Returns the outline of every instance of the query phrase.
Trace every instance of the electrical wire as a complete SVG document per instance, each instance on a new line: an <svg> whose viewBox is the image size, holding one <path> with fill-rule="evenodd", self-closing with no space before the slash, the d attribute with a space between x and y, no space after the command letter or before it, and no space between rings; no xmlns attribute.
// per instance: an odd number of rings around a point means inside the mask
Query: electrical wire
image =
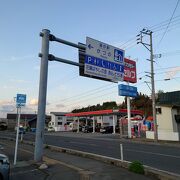
<svg viewBox="0 0 180 180"><path fill-rule="evenodd" d="M87 103L88 100L92 100L92 98L86 98L88 99L84 99L82 100L76 101L72 103L65 105L66 106L62 108L62 109L72 106L72 105L80 103L86 101ZM117 89L116 91L112 91L104 94L102 94L98 96L93 97L94 99L98 99L97 98L106 96L107 97L106 95L113 95L111 94L117 92ZM159 79L155 80L155 82L164 81L166 80L164 79ZM139 85L138 86L145 84L145 82L140 82L142 83L137 83L135 86ZM177 78L172 78L169 80L179 79L180 77L175 77Z"/></svg>
<svg viewBox="0 0 180 180"><path fill-rule="evenodd" d="M180 0L178 0L176 4L175 8L170 19L168 24L163 34L161 39L160 40L158 44L158 48L159 46L166 34L172 19L174 15L180 1Z"/></svg>
<svg viewBox="0 0 180 180"><path fill-rule="evenodd" d="M172 22L176 22L180 20L178 19L180 16L180 15L173 18L174 12L170 19L160 23L153 26L152 27L154 31L155 29L155 32L162 31L160 30L168 29L167 27L162 28L163 26L168 25L169 28L170 26L171 21ZM130 39L129 40L119 46L121 47L125 46L125 48L126 50L131 48L137 45L136 42L136 37ZM107 87L106 86L102 86L104 87L97 88L93 90L90 90L86 92L82 93L76 96L77 99L78 96L82 96L82 94L84 94L84 97L86 93L91 92L91 95L93 95L92 91L97 90L103 88ZM62 101L63 100L63 101L72 100L72 98L74 98L74 96L72 97L66 98L58 101ZM163 56L167 56L169 54L165 54L164 52ZM173 24L171 25L172 27L178 24L176 23L177 24ZM168 21L169 21L169 23L165 23ZM167 33L168 31L166 30L165 32ZM175 8L174 13L176 9L177 8ZM104 90L99 91L101 92ZM161 69L163 69L162 67ZM142 71L141 73L143 73ZM138 74L140 74L139 72Z"/></svg>
<svg viewBox="0 0 180 180"><path fill-rule="evenodd" d="M158 28L158 27L163 25L165 23L166 24L170 21L170 17L169 19L163 21L152 26L148 27L148 29L153 29ZM172 20L180 18L180 15L178 15L174 17L173 16Z"/></svg>

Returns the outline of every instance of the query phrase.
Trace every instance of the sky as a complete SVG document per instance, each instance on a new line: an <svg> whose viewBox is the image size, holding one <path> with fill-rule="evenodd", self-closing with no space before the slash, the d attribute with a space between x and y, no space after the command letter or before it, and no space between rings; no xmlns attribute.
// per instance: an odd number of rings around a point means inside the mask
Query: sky
<svg viewBox="0 0 180 180"><path fill-rule="evenodd" d="M0 98L0 117L6 117L6 114L16 112L15 98L17 93L26 94L27 98L26 106L22 108L22 112L27 113L37 113L37 108L39 85L40 63L40 59L37 54L41 52L41 38L38 34L44 29L49 29L51 33L57 37L77 44L78 42L85 43L87 36L125 50L125 56L135 61L137 66L137 74L138 80L136 84L130 84L137 87L139 92L149 95L151 95L150 78L146 76L150 70L150 62L146 59L150 59L150 52L141 44L137 44L136 37L143 28L147 28L153 32L153 48L154 54L161 54L161 57L154 59L155 79L155 91L163 90L165 92L176 91L180 89L180 16L180 2L176 8L178 0L153 0L149 1L139 0L135 1L129 0L75 0L77 1L69 0L33 0L29 1L19 0L1 0L0 13ZM69 112L76 108L80 108L103 103L109 101L116 101L119 105L125 98L118 95L118 84L126 84L125 82L113 83L80 76L78 67L53 61L49 61L48 68L48 77L47 98L46 113L54 111L63 112ZM78 62L78 49L55 42L50 42L50 53L58 57L67 59ZM145 36L142 41L149 43L149 39Z"/></svg>

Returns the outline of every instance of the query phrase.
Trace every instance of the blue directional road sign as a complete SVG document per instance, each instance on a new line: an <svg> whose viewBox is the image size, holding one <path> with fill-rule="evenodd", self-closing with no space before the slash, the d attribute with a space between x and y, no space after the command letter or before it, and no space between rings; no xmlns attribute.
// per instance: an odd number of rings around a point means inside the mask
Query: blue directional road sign
<svg viewBox="0 0 180 180"><path fill-rule="evenodd" d="M16 99L16 104L19 106L24 106L26 103L26 94L17 94Z"/></svg>
<svg viewBox="0 0 180 180"><path fill-rule="evenodd" d="M137 97L137 87L126 85L121 84L119 85L118 86L118 90L119 96L126 96L133 97Z"/></svg>
<svg viewBox="0 0 180 180"><path fill-rule="evenodd" d="M122 81L123 81L124 73L124 50L122 50L120 49L104 43L93 39L88 37L86 39L86 52L85 63L84 74L86 74L102 78L108 79L115 82Z"/></svg>

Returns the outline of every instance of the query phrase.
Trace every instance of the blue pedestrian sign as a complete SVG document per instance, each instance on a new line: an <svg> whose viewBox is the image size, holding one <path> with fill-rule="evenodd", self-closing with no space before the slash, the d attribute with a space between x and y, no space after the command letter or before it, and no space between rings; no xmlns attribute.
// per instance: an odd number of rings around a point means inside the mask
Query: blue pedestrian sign
<svg viewBox="0 0 180 180"><path fill-rule="evenodd" d="M102 42L95 40L91 38L87 37L86 40L86 49L85 64L84 73L90 75L91 75L102 78L108 79L115 82L122 81L123 81L124 77L124 54L125 54L124 50L117 48Z"/></svg>
<svg viewBox="0 0 180 180"><path fill-rule="evenodd" d="M17 94L16 99L16 105L19 106L25 106L26 102L26 94Z"/></svg>

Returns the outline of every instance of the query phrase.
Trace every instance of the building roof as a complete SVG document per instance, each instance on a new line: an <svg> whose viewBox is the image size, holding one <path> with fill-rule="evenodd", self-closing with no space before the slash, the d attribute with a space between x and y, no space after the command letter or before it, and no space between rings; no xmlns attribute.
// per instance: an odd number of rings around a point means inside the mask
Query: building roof
<svg viewBox="0 0 180 180"><path fill-rule="evenodd" d="M175 92L171 92L163 93L159 95L157 105L161 105L174 106L180 106L180 91L173 91Z"/></svg>
<svg viewBox="0 0 180 180"><path fill-rule="evenodd" d="M50 112L50 114L56 115L59 116L57 115L61 116L64 116L70 112Z"/></svg>
<svg viewBox="0 0 180 180"><path fill-rule="evenodd" d="M37 114L21 114L20 119L24 119L28 121L35 120L33 119L37 119ZM13 120L17 118L17 114L11 113L13 114L9 114L8 112L7 117L8 120L14 119ZM47 115L46 114L46 119L50 120L51 118L51 116Z"/></svg>
<svg viewBox="0 0 180 180"><path fill-rule="evenodd" d="M127 109L121 109L117 110L110 109L108 110L91 111L86 112L72 113L67 113L66 116L71 117L82 117L87 116L100 115L104 115L115 114L119 113L117 114L126 113L127 115ZM137 114L142 115L144 114L143 111L137 110L131 110L132 115L133 114Z"/></svg>

